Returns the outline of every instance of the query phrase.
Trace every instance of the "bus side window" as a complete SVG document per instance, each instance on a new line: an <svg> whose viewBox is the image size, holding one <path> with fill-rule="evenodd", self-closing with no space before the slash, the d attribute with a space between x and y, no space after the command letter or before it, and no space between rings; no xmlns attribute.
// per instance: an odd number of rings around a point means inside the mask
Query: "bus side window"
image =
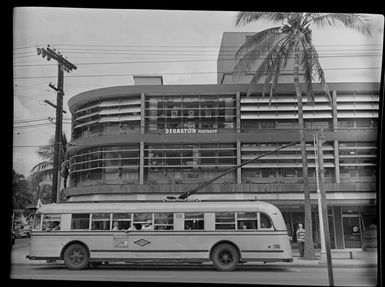
<svg viewBox="0 0 385 287"><path fill-rule="evenodd" d="M108 213L96 213L92 214L92 219L91 230L109 230L110 228L110 214Z"/></svg>
<svg viewBox="0 0 385 287"><path fill-rule="evenodd" d="M117 230L126 230L130 228L131 226L131 213L113 213L113 221L112 230L116 231Z"/></svg>
<svg viewBox="0 0 385 287"><path fill-rule="evenodd" d="M260 228L263 229L270 229L272 228L272 224L270 218L264 213L260 213Z"/></svg>
<svg viewBox="0 0 385 287"><path fill-rule="evenodd" d="M258 224L257 213L255 212L238 212L237 215L237 229L240 230L256 230L258 226L257 222Z"/></svg>
<svg viewBox="0 0 385 287"><path fill-rule="evenodd" d="M226 229L235 230L235 213L233 212L217 212L219 213L215 213L215 229L218 230L222 230Z"/></svg>
<svg viewBox="0 0 385 287"><path fill-rule="evenodd" d="M133 224L136 228L136 230L149 230L153 229L152 220L152 213L134 213L133 220L134 221Z"/></svg>
<svg viewBox="0 0 385 287"><path fill-rule="evenodd" d="M34 218L33 225L33 230L41 230L41 215L40 213L36 213Z"/></svg>
<svg viewBox="0 0 385 287"><path fill-rule="evenodd" d="M185 213L185 230L204 230L204 214L202 213Z"/></svg>
<svg viewBox="0 0 385 287"><path fill-rule="evenodd" d="M45 231L53 231L60 230L60 228L61 216L56 214L44 214L43 217L42 230Z"/></svg>
<svg viewBox="0 0 385 287"><path fill-rule="evenodd" d="M173 213L155 213L154 216L154 229L157 230L173 230L173 217L174 217Z"/></svg>
<svg viewBox="0 0 385 287"><path fill-rule="evenodd" d="M75 229L73 230L80 229L84 229L88 230L89 228L90 214L82 213L80 214L72 214L71 223L71 229Z"/></svg>

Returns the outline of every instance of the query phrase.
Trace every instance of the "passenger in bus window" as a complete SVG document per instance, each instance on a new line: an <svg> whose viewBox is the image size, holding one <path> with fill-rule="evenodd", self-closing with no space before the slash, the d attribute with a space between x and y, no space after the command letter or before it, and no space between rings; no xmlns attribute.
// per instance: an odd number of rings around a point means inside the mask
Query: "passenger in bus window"
<svg viewBox="0 0 385 287"><path fill-rule="evenodd" d="M185 225L185 230L191 230L192 228L191 229L191 224L188 222L186 222Z"/></svg>
<svg viewBox="0 0 385 287"><path fill-rule="evenodd" d="M53 225L52 229L53 231L60 230L60 223L56 221L52 223L54 224Z"/></svg>
<svg viewBox="0 0 385 287"><path fill-rule="evenodd" d="M131 225L126 231L125 229L126 232L130 231L134 231L138 230L137 227L137 226L138 225L135 224Z"/></svg>
<svg viewBox="0 0 385 287"><path fill-rule="evenodd" d="M269 219L266 215L262 214L261 214L260 218L261 222L261 228L266 229L267 229L272 227L271 223Z"/></svg>
<svg viewBox="0 0 385 287"><path fill-rule="evenodd" d="M153 230L153 228L151 220L147 220L144 225L141 230Z"/></svg>
<svg viewBox="0 0 385 287"><path fill-rule="evenodd" d="M119 229L119 224L116 220L113 224L113 229L112 230L114 231L118 231Z"/></svg>
<svg viewBox="0 0 385 287"><path fill-rule="evenodd" d="M43 222L43 230L47 231L51 231L52 230L51 226L51 222L47 222L44 224ZM45 225L45 229L44 227Z"/></svg>
<svg viewBox="0 0 385 287"><path fill-rule="evenodd" d="M248 229L247 228L247 227L242 221L239 226L239 229L244 230Z"/></svg>

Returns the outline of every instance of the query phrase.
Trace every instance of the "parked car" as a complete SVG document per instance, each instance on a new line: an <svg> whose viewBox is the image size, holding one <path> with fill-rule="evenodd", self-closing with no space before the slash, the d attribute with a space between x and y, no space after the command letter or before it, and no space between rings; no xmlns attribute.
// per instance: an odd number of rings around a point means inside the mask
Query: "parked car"
<svg viewBox="0 0 385 287"><path fill-rule="evenodd" d="M15 230L15 238L30 238L31 234L31 225L21 225L16 229Z"/></svg>

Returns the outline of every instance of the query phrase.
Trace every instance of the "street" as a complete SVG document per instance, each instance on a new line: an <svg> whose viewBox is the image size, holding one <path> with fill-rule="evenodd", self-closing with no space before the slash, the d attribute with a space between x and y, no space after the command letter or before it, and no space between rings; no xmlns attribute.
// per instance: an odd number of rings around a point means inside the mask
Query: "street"
<svg viewBox="0 0 385 287"><path fill-rule="evenodd" d="M252 265L242 266L231 272L218 272L211 266L154 266L106 265L79 271L66 269L64 266L56 265L30 265L14 264L11 269L11 279L68 280L109 281L166 282L206 283L253 284L297 285L306 285L323 286L328 285L327 268L289 267L275 267ZM377 278L376 272L376 268L334 268L334 280L336 286L375 286Z"/></svg>
<svg viewBox="0 0 385 287"><path fill-rule="evenodd" d="M11 265L10 278L15 279L62 280L110 281L135 282L206 283L252 284L297 285L303 285L326 286L329 284L326 266L300 266L296 265L292 267L289 265L281 266L258 263L239 266L234 272L220 272L215 270L213 266L209 264L195 265L180 265L176 266L166 265L160 266L120 264L101 265L97 267L79 271L75 270L68 270L64 265L56 264L35 264L29 263L15 263ZM374 267L351 266L345 268L343 267L333 268L334 282L336 286L375 286L377 283L377 269ZM28 244L28 239L17 239L13 248L14 251L25 249Z"/></svg>

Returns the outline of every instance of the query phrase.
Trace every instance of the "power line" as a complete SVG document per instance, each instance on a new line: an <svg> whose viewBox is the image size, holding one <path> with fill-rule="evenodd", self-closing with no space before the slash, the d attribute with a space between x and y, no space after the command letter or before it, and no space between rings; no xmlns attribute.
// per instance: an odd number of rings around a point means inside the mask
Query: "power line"
<svg viewBox="0 0 385 287"><path fill-rule="evenodd" d="M36 118L21 120L16 120L15 119L14 124L20 124L34 122L43 121L50 120L46 117L42 118ZM66 119L62 119L68 121L72 120L69 118L68 118Z"/></svg>
<svg viewBox="0 0 385 287"><path fill-rule="evenodd" d="M221 46L219 45L176 45L172 44L168 45L114 45L92 44L65 44L55 43L52 45L63 47L61 46L80 47L115 47L113 48L120 47L140 47L138 48L145 47L196 47L212 47L217 48ZM314 43L315 46L380 46L383 44L318 44ZM221 47L238 47L241 45L225 45ZM258 45L261 46L263 45Z"/></svg>
<svg viewBox="0 0 385 287"><path fill-rule="evenodd" d="M132 76L136 74L134 73L127 73L125 74L105 74L85 75L81 75L67 76L67 78L76 78L95 77L111 77L128 76ZM322 70L374 70L381 69L381 67L349 67L345 68L325 68ZM185 74L189 75L200 74L215 74L219 72L215 71L211 71L213 72L207 71L208 72L202 71L200 72L182 72L166 73L162 73L162 75L180 75ZM14 77L14 79L29 79L48 78L55 78L55 76L26 76L24 77ZM292 70L288 70L286 71L290 71ZM248 72L250 71L245 71ZM226 73L228 72L223 72Z"/></svg>
<svg viewBox="0 0 385 287"><path fill-rule="evenodd" d="M15 120L14 123L15 124L23 123L32 122L47 120L47 118L44 117L44 118L27 119L23 120Z"/></svg>
<svg viewBox="0 0 385 287"><path fill-rule="evenodd" d="M23 47L14 47L13 50L24 49L31 48L35 48L35 46L25 46Z"/></svg>
<svg viewBox="0 0 385 287"><path fill-rule="evenodd" d="M19 146L13 146L13 148L31 148L34 147L32 148L44 146L44 145L39 146L41 145L21 145Z"/></svg>
<svg viewBox="0 0 385 287"><path fill-rule="evenodd" d="M237 61L237 60L233 58L231 59L203 59L181 60L167 60L145 61L130 61L108 62L89 62L77 63L77 65L95 65L116 64L143 64L148 63L152 64L157 63L164 63L187 62L207 62L214 61L218 62L233 61ZM317 58L337 58L342 57L340 58L349 57L376 57L383 56L380 54L365 54L361 55L342 55L324 56L320 56ZM53 66L49 64L15 64L14 67L28 67L49 66ZM263 57L259 57L255 58L250 58L248 59L254 60L263 59ZM292 56L288 58L294 58L294 56ZM241 59L243 60L247 60L247 58L245 59Z"/></svg>

